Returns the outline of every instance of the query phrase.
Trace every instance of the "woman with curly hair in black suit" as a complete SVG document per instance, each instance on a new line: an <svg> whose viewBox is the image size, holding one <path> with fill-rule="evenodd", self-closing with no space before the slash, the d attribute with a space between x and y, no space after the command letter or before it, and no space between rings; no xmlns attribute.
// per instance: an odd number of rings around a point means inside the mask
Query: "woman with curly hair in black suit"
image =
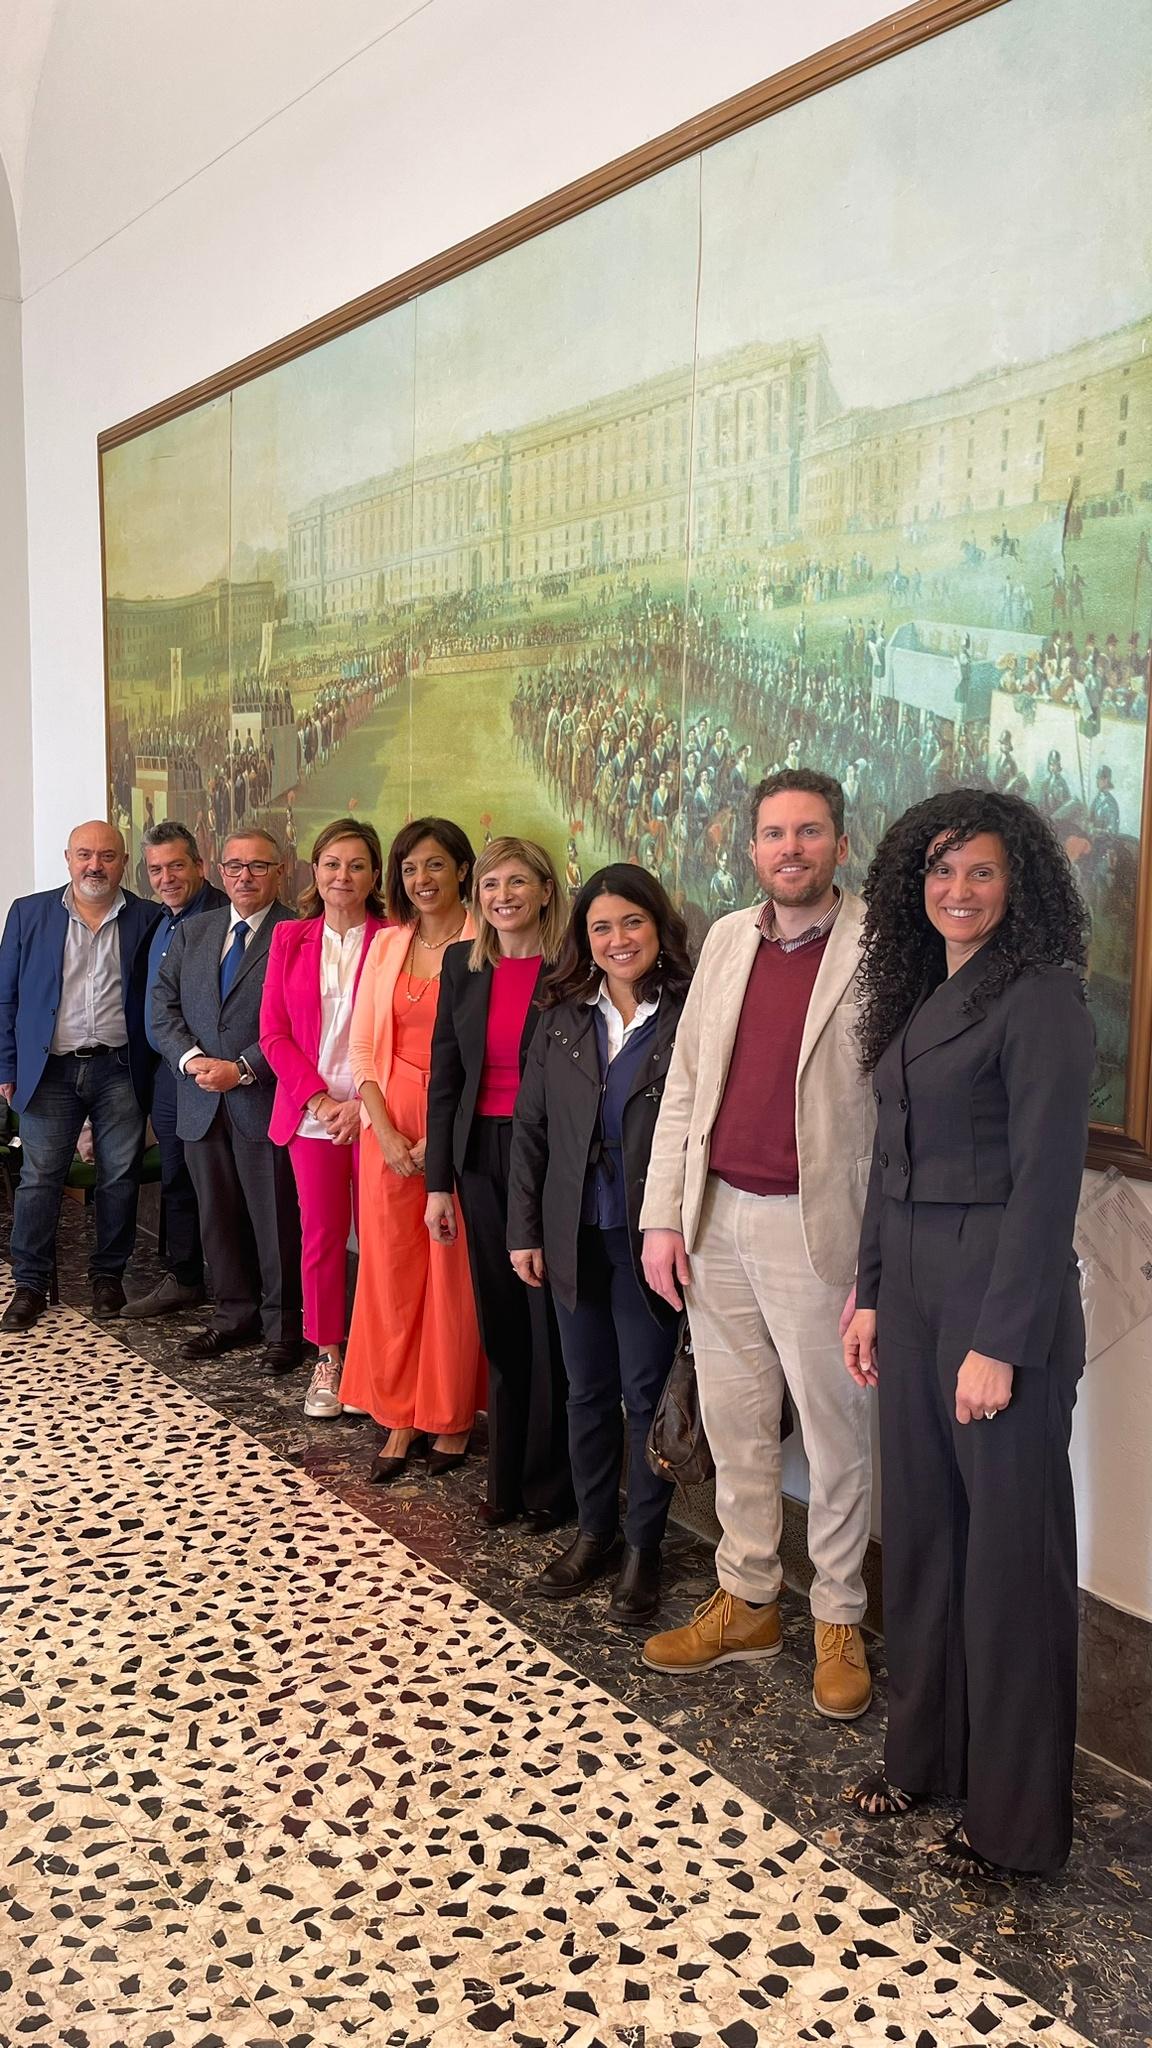
<svg viewBox="0 0 1152 2048"><path fill-rule="evenodd" d="M864 1816L900 1814L929 1799L962 1800L962 1818L932 1850L947 1875L980 1878L1058 1871L1070 1851L1077 1636L1076 1534L1067 1442L1085 1345L1073 1232L1085 1153L1095 1041L1083 994L1087 918L1066 858L1045 819L1021 798L961 789L919 803L886 832L866 880L861 1030L863 1061L873 1078L878 1124L859 1257L855 1312L845 1331L845 1365L857 1383L879 1387L883 1498L884 1610L890 1685L884 1771L845 1794Z"/></svg>

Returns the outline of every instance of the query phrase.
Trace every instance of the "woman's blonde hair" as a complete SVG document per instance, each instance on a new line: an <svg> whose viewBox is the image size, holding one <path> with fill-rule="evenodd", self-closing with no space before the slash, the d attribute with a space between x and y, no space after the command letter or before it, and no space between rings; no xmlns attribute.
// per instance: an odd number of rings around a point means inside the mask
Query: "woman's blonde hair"
<svg viewBox="0 0 1152 2048"><path fill-rule="evenodd" d="M567 923L567 907L555 867L547 851L536 842L512 836L494 838L485 846L477 858L472 880L471 907L476 930L469 956L469 971L478 972L487 964L495 964L501 956L499 933L483 915L480 898L480 884L484 875L495 867L509 861L519 861L542 882L551 884L551 895L541 910L540 923L541 952L545 964L550 965L558 955Z"/></svg>

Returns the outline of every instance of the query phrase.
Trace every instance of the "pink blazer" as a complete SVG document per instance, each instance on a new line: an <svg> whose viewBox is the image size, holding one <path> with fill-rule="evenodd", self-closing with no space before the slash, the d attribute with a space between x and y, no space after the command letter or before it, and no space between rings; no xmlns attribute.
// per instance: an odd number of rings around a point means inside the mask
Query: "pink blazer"
<svg viewBox="0 0 1152 2048"><path fill-rule="evenodd" d="M262 997L260 1025L260 1048L278 1078L268 1134L274 1143L285 1146L295 1134L309 1099L326 1086L317 1066L321 1032L320 956L324 921L321 917L278 923L273 933ZM385 928L382 919L369 913L356 978L357 987L375 937Z"/></svg>
<svg viewBox="0 0 1152 2048"><path fill-rule="evenodd" d="M393 1003L396 984L412 941L413 926L391 926L380 933L372 945L370 956L362 964L362 973L353 1011L350 1039L351 1066L358 1090L367 1079L386 1091L392 1065ZM460 934L461 941L470 941L475 935L475 926L469 911ZM361 1109L361 1125L369 1125L367 1109Z"/></svg>

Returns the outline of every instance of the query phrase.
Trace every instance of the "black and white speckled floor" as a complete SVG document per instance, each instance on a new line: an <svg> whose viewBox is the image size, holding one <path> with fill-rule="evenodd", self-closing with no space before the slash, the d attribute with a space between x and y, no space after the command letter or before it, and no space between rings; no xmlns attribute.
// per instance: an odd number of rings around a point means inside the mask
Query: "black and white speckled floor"
<svg viewBox="0 0 1152 2048"><path fill-rule="evenodd" d="M482 1467L381 1492L365 1484L376 1433L369 1422L306 1423L301 1379L259 1380L249 1353L204 1368L176 1362L173 1323L104 1329L62 1309L1 1350L3 1590L0 1612L0 2042L207 2048L207 2043L455 2042L693 2044L1047 2041L1130 2048L1150 2040L1152 1814L1139 1786L1093 1764L1082 1775L1076 1855L1060 1885L958 1891L933 1876L915 1849L940 1816L869 1831L838 1803L843 1777L876 1754L881 1709L846 1729L818 1721L808 1706L810 1638L799 1602L787 1611L787 1653L773 1664L664 1681L638 1664L636 1639L603 1620L604 1592L556 1611L523 1590L541 1548L520 1529L488 1533L473 1518ZM677 1534L669 1568L668 1618L679 1619L710 1584L704 1546ZM64 1282L82 1250L83 1220L66 1216Z"/></svg>

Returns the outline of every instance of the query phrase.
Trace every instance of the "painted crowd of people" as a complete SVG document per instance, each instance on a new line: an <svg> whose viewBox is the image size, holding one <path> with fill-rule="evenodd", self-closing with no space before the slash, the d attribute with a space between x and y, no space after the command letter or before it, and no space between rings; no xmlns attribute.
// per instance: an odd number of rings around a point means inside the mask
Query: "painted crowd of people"
<svg viewBox="0 0 1152 2048"><path fill-rule="evenodd" d="M85 1122L95 1150L92 1314L140 1320L211 1305L182 1355L206 1361L257 1343L269 1374L307 1370L306 1415L376 1425L370 1476L381 1484L462 1467L479 1413L488 1419L484 1525L559 1536L531 1578L541 1600L572 1601L607 1583L607 1619L643 1631L642 1661L658 1675L781 1654L781 1416L786 1396L808 1456L813 1708L831 1721L854 1721L871 1706L863 1569L872 1516L871 1404L879 1394L889 1708L883 1759L843 1793L858 1815L895 1820L926 1801L959 1807L928 1855L954 1879L1059 1871L1070 1849L1077 1626L1075 1523L1067 1444L1085 1344L1072 1234L1086 1146L1095 1039L1084 996L1087 911L1052 821L1010 787L932 786L874 828L862 897L852 892L851 804L839 779L790 756L750 788L747 749L706 718L683 737L730 815L722 891L697 956L644 837L660 788L680 782L680 732L656 707L630 713L609 676L588 658L518 698L516 737L553 783L609 817L622 856L587 877L517 835L474 848L456 822L431 815L405 824L386 851L369 821L344 816L317 834L299 914L282 902L284 848L254 824L222 832L212 880L195 829L160 819L144 835L149 901L123 887L127 851L116 827L90 820L69 836L67 885L14 901L0 945L0 1092L18 1115L21 1150L4 1333L31 1331L48 1307L62 1190ZM674 1489L645 1450L687 1319L721 1529L714 1590L685 1624L660 1629L663 1539ZM148 1119L161 1155L166 1270L143 1295L125 1292ZM756 900L739 908L736 867L748 862Z"/></svg>

